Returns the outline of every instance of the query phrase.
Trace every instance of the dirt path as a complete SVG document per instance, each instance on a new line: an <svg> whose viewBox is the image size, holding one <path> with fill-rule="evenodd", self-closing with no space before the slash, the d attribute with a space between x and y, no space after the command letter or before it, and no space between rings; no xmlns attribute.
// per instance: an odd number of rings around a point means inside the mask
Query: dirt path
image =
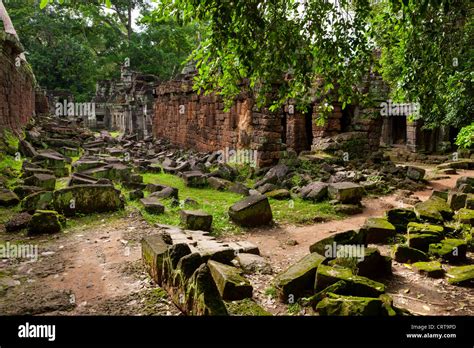
<svg viewBox="0 0 474 348"><path fill-rule="evenodd" d="M144 235L156 233L156 229L149 225L134 213L128 213L121 217L97 216L97 220L68 229L64 233L49 240L38 240L40 256L37 262L23 262L0 265L0 271L11 275L11 279L15 279L14 286L6 292L6 296L0 299L0 312L12 314L23 314L27 313L42 314L83 315L92 314L115 315L179 315L179 311L171 303L163 292L150 282L142 267L140 240Z"/></svg>
<svg viewBox="0 0 474 348"><path fill-rule="evenodd" d="M310 245L334 233L360 228L364 223L367 217L374 217L383 216L386 210L396 207L409 207L401 202L396 194L387 196L372 198L367 198L363 200L364 209L362 213L340 220L330 221L307 226L280 226L269 229L255 229L237 238L229 237L225 240L247 240L258 245L262 256L269 260L275 274L285 269L309 253ZM401 264L393 262L394 277L387 283L390 294L395 294L394 299L395 304L410 309L415 313L433 315L437 314L441 315L448 314L470 315L474 314L474 290L451 286L443 280L434 280L418 275ZM286 307L282 306L267 298L264 290L271 285L272 276L261 276L253 277L252 282L260 299L267 308L275 314L286 314ZM413 196L425 200L429 198L433 189L438 190L453 188L459 176L474 176L474 170L460 170L457 175L452 175L447 178L430 182L430 186L422 191L414 192ZM463 309L461 310L454 305L452 295L459 300ZM386 248L378 246L383 254L388 255L390 251ZM410 300L408 293L414 294L415 300ZM440 293L445 295L442 300ZM437 306L429 305L436 302ZM401 291L403 295L397 293Z"/></svg>

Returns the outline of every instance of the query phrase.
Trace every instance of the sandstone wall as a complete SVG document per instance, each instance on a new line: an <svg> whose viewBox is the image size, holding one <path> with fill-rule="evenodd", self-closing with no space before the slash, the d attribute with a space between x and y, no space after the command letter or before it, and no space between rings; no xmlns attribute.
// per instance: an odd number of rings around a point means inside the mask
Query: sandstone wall
<svg viewBox="0 0 474 348"><path fill-rule="evenodd" d="M259 167L274 163L278 160L280 153L282 133L281 118L276 114L270 112L266 109L259 110L254 106L254 102L251 96L242 94L229 111L225 111L224 103L222 99L214 94L206 95L198 94L192 90L192 79L185 78L160 84L156 89L156 97L154 110L153 133L155 137L169 139L172 143L185 148L193 148L199 151L210 151L247 149L257 151L257 160Z"/></svg>
<svg viewBox="0 0 474 348"><path fill-rule="evenodd" d="M28 63L21 59L19 55L23 52L23 48L14 34L6 33L3 27L3 23L0 19L0 130L6 129L17 130L22 126L26 124L35 111L35 103L34 76Z"/></svg>

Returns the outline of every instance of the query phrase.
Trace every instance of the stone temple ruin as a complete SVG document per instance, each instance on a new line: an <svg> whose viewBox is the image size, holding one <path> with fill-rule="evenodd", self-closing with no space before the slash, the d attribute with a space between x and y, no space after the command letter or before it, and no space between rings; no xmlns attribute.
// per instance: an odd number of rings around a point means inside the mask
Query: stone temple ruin
<svg viewBox="0 0 474 348"><path fill-rule="evenodd" d="M14 181L9 181L10 170L0 177L0 207L17 209L4 225L10 236L54 234L64 230L68 220L83 216L134 209L143 217L157 218L179 210L179 226L150 222L151 233L140 235L139 244L142 263L153 283L165 289L174 304L183 313L193 315L214 315L243 314L269 315L268 307L258 301L252 275L264 275L279 304L297 304L321 315L409 315L388 295L394 265L410 264L414 272L435 278L445 278L447 286L470 287L474 279L474 268L470 254L474 249L474 182L471 176L460 176L451 190L433 190L430 197L422 201L412 193L426 188L426 170L412 165L397 165L380 148L380 144L405 146L408 151L438 151L443 142L453 137L450 130L423 131L405 116L380 116L380 106L387 98L387 90L379 78L372 76L367 87L375 105L370 107L335 105L325 125L319 126L312 121L318 116L317 100L307 113L300 112L290 103L277 112L257 108L252 94L242 93L228 112L219 96L198 94L192 88L193 71L188 71L169 81L159 81L156 77L135 72L123 65L120 80L98 82L93 118L75 114L58 118L54 111L57 103L74 101L67 92L47 92L37 87L27 62L21 59L22 47L4 16L0 39L2 46L0 73L0 129L10 129L20 136L18 147L9 153L22 156L21 168ZM217 217L204 210L205 202L188 197L183 193L204 189L212 191L211 196L221 192L231 193L235 200L230 204L225 201L225 222L243 229L272 229L280 217L276 214L277 203L288 201L279 211L293 209L290 203L327 204L337 214L348 216L362 213L364 196L399 192L400 201L407 206L388 209L382 217L367 217L360 226L337 232L331 231L309 242L303 257L275 272L258 245L246 240L229 240L212 234ZM256 166L244 174L221 158L228 150L254 150ZM457 170L474 170L474 162L472 157L450 162L445 155L437 167L439 174L454 175ZM179 179L180 187L145 178L165 173L168 178ZM324 220L313 216L314 230ZM111 131L122 133L113 137Z"/></svg>

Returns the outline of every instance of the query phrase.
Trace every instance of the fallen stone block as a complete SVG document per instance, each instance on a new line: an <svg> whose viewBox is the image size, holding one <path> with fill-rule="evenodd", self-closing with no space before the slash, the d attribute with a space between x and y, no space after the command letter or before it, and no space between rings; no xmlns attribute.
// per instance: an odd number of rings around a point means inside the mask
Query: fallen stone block
<svg viewBox="0 0 474 348"><path fill-rule="evenodd" d="M337 183L333 183L328 186L328 190L329 198L338 201L342 203L347 203L356 204L360 202L364 193L363 187L357 184L350 182L341 182Z"/></svg>
<svg viewBox="0 0 474 348"><path fill-rule="evenodd" d="M310 200L316 202L322 201L323 200L327 197L328 191L328 184L321 182L313 182L303 187L300 191L300 197L305 200Z"/></svg>
<svg viewBox="0 0 474 348"><path fill-rule="evenodd" d="M24 198L21 202L21 210L32 213L37 210L50 210L53 200L53 191L43 191L41 192L34 193Z"/></svg>
<svg viewBox="0 0 474 348"><path fill-rule="evenodd" d="M248 280L243 277L240 270L238 268L230 266L211 260L207 263L218 290L224 300L240 300L246 298L251 298L252 296L253 289Z"/></svg>
<svg viewBox="0 0 474 348"><path fill-rule="evenodd" d="M229 189L233 184L232 182L221 178L215 177L209 177L207 180L209 184L209 186L216 190L223 191L225 191Z"/></svg>
<svg viewBox="0 0 474 348"><path fill-rule="evenodd" d="M55 211L37 210L33 215L27 226L28 234L32 235L43 234L49 234L56 233L60 232L65 221L63 217Z"/></svg>
<svg viewBox="0 0 474 348"><path fill-rule="evenodd" d="M169 245L165 243L161 235L153 235L144 237L141 242L142 250L142 259L144 263L146 270L154 281L158 284L162 284L163 259L168 249Z"/></svg>
<svg viewBox="0 0 474 348"><path fill-rule="evenodd" d="M272 269L270 263L262 257L258 255L245 253L239 253L236 258L237 261L244 273L249 274L259 273L264 274L272 274Z"/></svg>
<svg viewBox="0 0 474 348"><path fill-rule="evenodd" d="M339 257L328 262L328 265L333 266L337 265L343 267L353 270L353 273L363 277L374 278L385 277L392 274L391 263L391 258L387 256L382 256L377 248L365 248L362 255L354 255L350 257Z"/></svg>
<svg viewBox="0 0 474 348"><path fill-rule="evenodd" d="M156 191L150 194L150 197L153 197L163 199L173 198L178 199L178 189L173 187L165 186L162 190Z"/></svg>
<svg viewBox="0 0 474 348"><path fill-rule="evenodd" d="M466 266L452 267L448 270L447 275L448 283L455 285L464 286L474 286L474 265L468 265Z"/></svg>
<svg viewBox="0 0 474 348"><path fill-rule="evenodd" d="M385 244L396 235L396 229L387 219L383 218L368 218L362 228L366 230L366 242L369 244Z"/></svg>
<svg viewBox="0 0 474 348"><path fill-rule="evenodd" d="M260 255L260 252L258 246L248 241L240 241L236 242L231 242L227 243L228 246L232 248L235 252L236 254L243 253L247 253L251 254Z"/></svg>
<svg viewBox="0 0 474 348"><path fill-rule="evenodd" d="M452 210L447 203L442 199L437 197L433 197L423 202L417 203L414 207L415 212L419 220L424 222L435 223L441 223L446 220L450 220L454 214Z"/></svg>
<svg viewBox="0 0 474 348"><path fill-rule="evenodd" d="M410 179L417 181L421 181L424 177L426 172L424 169L412 166L407 166L407 172L406 176Z"/></svg>
<svg viewBox="0 0 474 348"><path fill-rule="evenodd" d="M9 190L4 188L0 188L0 206L5 207L9 207L17 205L20 201L17 195L13 192Z"/></svg>
<svg viewBox="0 0 474 348"><path fill-rule="evenodd" d="M454 191L450 191L448 197L447 202L450 207L453 211L456 211L464 207L465 207L466 201L468 195L465 193L461 193Z"/></svg>
<svg viewBox="0 0 474 348"><path fill-rule="evenodd" d="M339 233L323 239L311 245L309 249L311 253L317 253L324 256L328 258L335 258L337 257L335 248L339 245L361 245L366 246L366 231L362 229L357 231L351 230Z"/></svg>
<svg viewBox="0 0 474 348"><path fill-rule="evenodd" d="M444 276L444 270L442 267L440 262L436 261L433 261L429 262L417 262L412 264L413 269L419 273L423 275L425 275L432 278L439 278Z"/></svg>
<svg viewBox="0 0 474 348"><path fill-rule="evenodd" d="M204 262L208 260L214 260L222 263L229 264L235 256L235 251L230 247L226 244L219 242L211 240L199 240L196 244L196 249L202 257Z"/></svg>
<svg viewBox="0 0 474 348"><path fill-rule="evenodd" d="M347 296L328 293L330 294L317 304L316 309L321 316L387 316L388 314L386 309L382 300L378 298Z"/></svg>
<svg viewBox="0 0 474 348"><path fill-rule="evenodd" d="M16 232L21 230L27 228L28 225L32 217L29 213L24 212L15 215L11 218L5 223L5 228L6 232Z"/></svg>
<svg viewBox="0 0 474 348"><path fill-rule="evenodd" d="M19 198L20 200L31 194L39 192L45 191L43 188L35 186L21 185L14 188L13 191Z"/></svg>
<svg viewBox="0 0 474 348"><path fill-rule="evenodd" d="M414 248L420 250L424 252L427 252L429 248L429 245L435 243L439 243L442 238L441 236L432 234L409 234L407 239L407 243L409 247Z"/></svg>
<svg viewBox="0 0 474 348"><path fill-rule="evenodd" d="M347 283L347 290L350 295L366 297L377 297L385 292L385 285L362 276L354 275L350 269L344 268L339 268L322 265L319 265L316 273L315 290L320 291L329 286L341 280Z"/></svg>
<svg viewBox="0 0 474 348"><path fill-rule="evenodd" d="M27 185L40 187L45 189L46 190L51 191L55 189L56 181L56 177L52 175L44 174L35 174L30 177L25 179L24 182Z"/></svg>
<svg viewBox="0 0 474 348"><path fill-rule="evenodd" d="M193 230L211 231L213 216L205 212L196 210L181 210L180 213L181 221L184 225L186 229Z"/></svg>
<svg viewBox="0 0 474 348"><path fill-rule="evenodd" d="M148 197L146 198L140 199L140 201L144 208L147 213L152 214L163 214L165 210L165 208L163 204L155 197Z"/></svg>
<svg viewBox="0 0 474 348"><path fill-rule="evenodd" d="M274 281L280 300L286 303L292 300L296 301L299 298L313 291L315 279L316 270L326 258L316 253L311 253L292 265L282 273L278 274Z"/></svg>
<svg viewBox="0 0 474 348"><path fill-rule="evenodd" d="M392 252L392 256L395 261L402 263L411 263L423 261L429 261L429 256L420 250L402 244L398 244L393 247Z"/></svg>
<svg viewBox="0 0 474 348"><path fill-rule="evenodd" d="M229 216L233 222L239 225L247 227L251 227L268 224L272 221L273 218L271 208L267 197L263 195L253 195L255 196L250 196L236 203L229 208Z"/></svg>
<svg viewBox="0 0 474 348"><path fill-rule="evenodd" d="M412 234L428 234L435 235L441 237L444 235L444 227L442 226L434 225L426 223L422 223L410 222L407 227L407 231L409 235Z"/></svg>
<svg viewBox="0 0 474 348"><path fill-rule="evenodd" d="M84 214L108 212L119 210L124 208L124 202L121 196L121 192L110 185L78 185L54 191L53 196L53 205L56 210L66 216L72 216L79 213Z"/></svg>
<svg viewBox="0 0 474 348"><path fill-rule="evenodd" d="M272 198L278 200L282 200L289 199L291 198L291 194L288 190L284 189L279 189L268 192L265 193L265 194L268 198Z"/></svg>
<svg viewBox="0 0 474 348"><path fill-rule="evenodd" d="M466 259L467 245L466 241L459 239L454 239L451 238L442 240L440 243L429 244L429 253L435 256L440 257L446 260L454 262L464 260Z"/></svg>
<svg viewBox="0 0 474 348"><path fill-rule="evenodd" d="M455 216L455 220L461 222L459 223L474 225L474 210L463 208L457 212Z"/></svg>
<svg viewBox="0 0 474 348"><path fill-rule="evenodd" d="M410 209L396 208L397 209L392 209L386 212L388 222L390 222L395 228L397 233L403 233L407 231L407 225L411 222L417 221L416 215L414 211Z"/></svg>
<svg viewBox="0 0 474 348"><path fill-rule="evenodd" d="M191 171L187 172L182 172L182 177L186 186L196 188L203 187L208 185L208 181L207 178L202 172L198 171Z"/></svg>
<svg viewBox="0 0 474 348"><path fill-rule="evenodd" d="M236 301L226 302L226 305L229 315L234 316L254 316L252 317L259 316L271 316L272 314L267 311L254 301L248 298L242 300Z"/></svg>

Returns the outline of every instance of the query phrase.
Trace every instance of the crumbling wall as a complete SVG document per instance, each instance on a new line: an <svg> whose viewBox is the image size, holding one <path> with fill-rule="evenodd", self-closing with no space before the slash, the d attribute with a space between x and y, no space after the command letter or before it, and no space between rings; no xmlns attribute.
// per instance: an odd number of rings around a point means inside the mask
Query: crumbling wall
<svg viewBox="0 0 474 348"><path fill-rule="evenodd" d="M244 92L227 112L223 100L215 94L204 95L196 93L192 88L192 80L189 75L181 78L161 84L156 89L156 97L154 109L153 132L154 137L168 139L174 144L186 148L193 148L199 151L210 151L247 149L257 151L257 166L269 165L278 161L281 145L281 118L276 114L270 112L264 108L260 110L256 108L252 97Z"/></svg>
<svg viewBox="0 0 474 348"><path fill-rule="evenodd" d="M34 76L29 65L22 54L24 50L16 34L9 21L8 15L0 2L0 86L0 129L18 130L22 126L26 124L35 111L35 92L34 87L35 83Z"/></svg>

